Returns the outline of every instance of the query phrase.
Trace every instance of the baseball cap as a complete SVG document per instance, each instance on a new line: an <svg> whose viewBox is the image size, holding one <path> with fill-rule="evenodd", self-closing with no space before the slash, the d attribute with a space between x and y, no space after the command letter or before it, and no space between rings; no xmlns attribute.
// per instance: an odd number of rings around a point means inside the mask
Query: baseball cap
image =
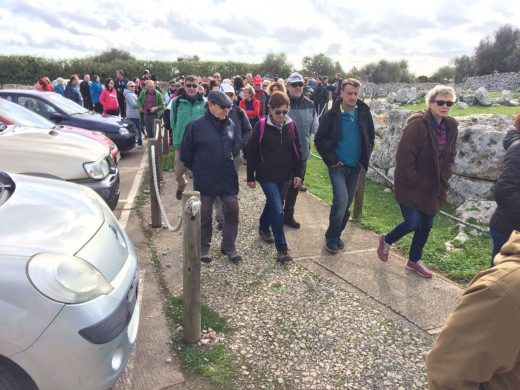
<svg viewBox="0 0 520 390"><path fill-rule="evenodd" d="M259 76L255 76L253 79L253 83L256 84L262 84L262 78Z"/></svg>
<svg viewBox="0 0 520 390"><path fill-rule="evenodd" d="M235 93L235 91L233 87L229 84L225 83L227 84L221 84L221 90L225 93Z"/></svg>
<svg viewBox="0 0 520 390"><path fill-rule="evenodd" d="M295 72L291 74L290 74L287 80L287 84L290 84L298 82L304 82L303 78L300 73Z"/></svg>

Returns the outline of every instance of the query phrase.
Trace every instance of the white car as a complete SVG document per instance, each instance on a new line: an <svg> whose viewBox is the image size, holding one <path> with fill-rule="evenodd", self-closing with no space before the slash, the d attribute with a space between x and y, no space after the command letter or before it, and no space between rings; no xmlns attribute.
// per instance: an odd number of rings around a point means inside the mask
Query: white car
<svg viewBox="0 0 520 390"><path fill-rule="evenodd" d="M0 172L0 389L48 390L71 389L108 389L114 384L126 365L136 338L139 320L138 277L138 259L133 243L104 201L93 191L86 187L60 180Z"/></svg>

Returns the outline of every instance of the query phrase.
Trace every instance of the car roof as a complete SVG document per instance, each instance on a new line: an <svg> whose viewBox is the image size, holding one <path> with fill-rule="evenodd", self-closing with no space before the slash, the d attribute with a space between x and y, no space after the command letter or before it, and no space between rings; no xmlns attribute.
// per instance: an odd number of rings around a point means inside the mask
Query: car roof
<svg viewBox="0 0 520 390"><path fill-rule="evenodd" d="M12 93L19 94L37 95L40 94L48 94L53 93L55 92L45 91L30 90L20 89L0 89L0 94L6 94L4 93L14 94Z"/></svg>

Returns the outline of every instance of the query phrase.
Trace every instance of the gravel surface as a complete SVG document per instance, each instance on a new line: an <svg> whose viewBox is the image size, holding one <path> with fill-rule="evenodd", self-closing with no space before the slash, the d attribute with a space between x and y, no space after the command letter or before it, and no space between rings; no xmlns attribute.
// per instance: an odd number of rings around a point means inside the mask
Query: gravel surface
<svg viewBox="0 0 520 390"><path fill-rule="evenodd" d="M258 236L257 225L265 200L261 189L249 190L241 179L240 204L240 224L237 248L245 260L237 266L219 252L221 236L215 226L210 254L214 262L202 265L202 301L222 316L228 317L234 332L226 335L213 333L210 329L203 331L201 345L223 344L235 352L241 375L233 383L232 389L428 389L424 359L433 342L433 337L402 320L396 320L395 315L388 315L386 309L359 292L309 270L305 265L310 259L294 261L285 266L277 264L275 246L264 243Z"/></svg>

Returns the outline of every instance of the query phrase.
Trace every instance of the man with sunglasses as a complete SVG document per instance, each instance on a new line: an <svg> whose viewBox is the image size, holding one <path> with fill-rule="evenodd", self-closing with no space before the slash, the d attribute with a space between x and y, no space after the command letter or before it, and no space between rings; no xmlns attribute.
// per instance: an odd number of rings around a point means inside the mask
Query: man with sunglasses
<svg viewBox="0 0 520 390"><path fill-rule="evenodd" d="M238 231L239 212L238 197L238 178L233 156L242 148L242 140L234 124L227 116L233 102L221 90L213 90L208 95L207 108L202 116L193 120L187 125L181 145L181 159L185 166L193 171L193 189L201 193L201 261L207 263L212 262L209 253L212 235L212 221L213 205L217 197L222 201L224 218L222 233L221 252L227 256L232 263L239 263L243 258L237 253L235 244Z"/></svg>
<svg viewBox="0 0 520 390"><path fill-rule="evenodd" d="M318 121L316 112L312 101L306 98L303 94L304 79L299 73L295 72L287 78L287 92L290 99L290 107L288 115L295 123L298 133L302 151L302 169L301 182L303 183L305 176L307 161L310 155L310 150L312 135L315 134L318 128ZM284 204L284 224L297 229L302 225L294 219L295 204L300 188L290 185L287 191Z"/></svg>
<svg viewBox="0 0 520 390"><path fill-rule="evenodd" d="M435 214L441 209L446 201L448 188L448 181L452 174L452 168L456 153L456 145L458 130L457 121L448 115L450 108L456 100L455 90L449 86L437 85L427 93L425 99L429 108L411 116L408 120L399 144L396 156L396 164L394 176L395 181L394 186L395 198L400 206L404 221L398 224L391 232L381 235L377 253L380 260L386 263L391 245L413 230L414 234L409 253L409 259L406 268L415 272L423 277L430 278L433 273L420 262L422 253L432 227Z"/></svg>
<svg viewBox="0 0 520 390"><path fill-rule="evenodd" d="M327 251L334 254L345 247L345 243L341 240L341 235L347 225L350 215L350 210L361 169L367 170L370 157L374 146L375 130L370 109L358 96L361 84L357 79L349 78L342 82L340 93L341 98L333 102L332 108L323 115L315 139L315 144L318 151L327 165L333 191L333 200L329 218L329 225L325 234Z"/></svg>
<svg viewBox="0 0 520 390"><path fill-rule="evenodd" d="M194 75L188 75L185 79L184 92L170 101L167 108L170 112L170 126L173 132L173 145L175 149L174 166L174 172L177 184L176 199L181 200L182 194L186 187L188 182L185 176L187 170L180 158L180 149L185 129L190 121L203 115L205 110L205 103L203 98L198 91L198 84Z"/></svg>

